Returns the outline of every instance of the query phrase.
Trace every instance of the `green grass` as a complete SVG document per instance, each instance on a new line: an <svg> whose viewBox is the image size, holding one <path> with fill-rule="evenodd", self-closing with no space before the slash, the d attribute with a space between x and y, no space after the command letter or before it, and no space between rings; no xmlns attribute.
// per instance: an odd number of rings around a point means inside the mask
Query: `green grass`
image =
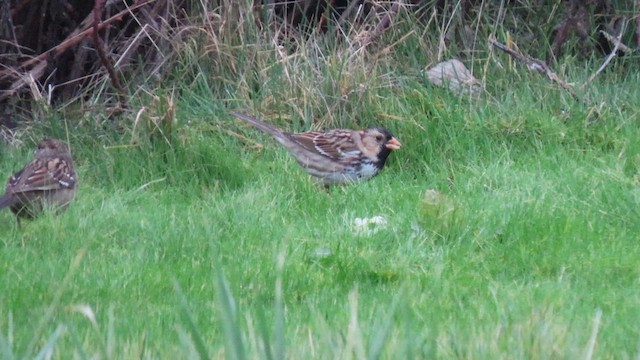
<svg viewBox="0 0 640 360"><path fill-rule="evenodd" d="M640 221L638 216L640 159L637 73L621 67L600 75L581 95L591 103L582 105L546 80L519 67L500 70L491 59L477 62L480 70L488 60L487 99L471 101L419 82L421 54L409 49L432 46L414 35L397 45L403 49L377 61L368 71L349 67L367 61L347 57L337 49L321 60L305 47L291 63L268 61L278 57L263 44L263 52L232 47L222 51L245 51L248 55L231 70L197 55L195 44L177 66L206 73L177 80L175 123L165 138L143 120L134 132L133 116L123 118L124 132L66 117L24 133L25 146L2 149L1 173L8 175L27 159L34 139L44 132L66 137L62 119L79 125L70 135L81 181L77 200L60 216L46 215L17 229L9 211L0 213L0 353L3 358L132 358L439 358L507 359L520 358L635 358L638 354L640 311ZM392 130L403 144L379 176L368 182L325 191L317 187L273 139L227 116L226 109L238 107L267 116L267 120L289 129L382 124ZM354 229L355 218L370 218L383 215L387 224L364 234ZM151 116L163 115L170 106L161 99L134 98L135 106L147 106ZM431 203L424 198L430 188L442 194L441 202ZM578 71L564 75L583 82L591 71ZM211 80L218 72L230 77L224 81Z"/></svg>

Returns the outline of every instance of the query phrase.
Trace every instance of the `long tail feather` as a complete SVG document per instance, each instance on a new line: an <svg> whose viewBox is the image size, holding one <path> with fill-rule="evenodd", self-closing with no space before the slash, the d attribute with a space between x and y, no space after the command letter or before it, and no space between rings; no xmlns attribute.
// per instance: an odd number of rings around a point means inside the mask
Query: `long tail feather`
<svg viewBox="0 0 640 360"><path fill-rule="evenodd" d="M276 128L252 116L242 113L234 111L231 111L230 114L249 123L263 131L269 133L277 138L281 138L286 137L283 132Z"/></svg>
<svg viewBox="0 0 640 360"><path fill-rule="evenodd" d="M9 207L16 204L16 198L17 197L12 194L5 194L1 196L0 197L0 209L2 209L6 207Z"/></svg>

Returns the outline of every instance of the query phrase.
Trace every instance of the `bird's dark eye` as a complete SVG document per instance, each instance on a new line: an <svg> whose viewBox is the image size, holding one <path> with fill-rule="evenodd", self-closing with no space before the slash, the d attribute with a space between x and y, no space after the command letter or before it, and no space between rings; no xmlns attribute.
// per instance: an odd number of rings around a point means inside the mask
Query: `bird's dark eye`
<svg viewBox="0 0 640 360"><path fill-rule="evenodd" d="M381 141L383 140L383 136L381 135L377 135L376 138L377 141Z"/></svg>

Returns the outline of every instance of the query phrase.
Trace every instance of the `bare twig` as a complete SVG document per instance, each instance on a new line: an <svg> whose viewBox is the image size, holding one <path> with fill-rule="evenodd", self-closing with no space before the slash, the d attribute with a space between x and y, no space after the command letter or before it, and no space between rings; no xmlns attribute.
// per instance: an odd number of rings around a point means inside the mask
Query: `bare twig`
<svg viewBox="0 0 640 360"><path fill-rule="evenodd" d="M93 38L94 46L101 61L103 66L106 68L114 88L117 92L118 99L120 104L123 108L127 108L126 93L125 89L121 85L120 79L114 68L112 61L108 56L105 50L105 46L99 34L99 27L101 20L101 16L104 6L105 0L96 0L94 6L93 13L94 17L93 26Z"/></svg>
<svg viewBox="0 0 640 360"><path fill-rule="evenodd" d="M623 24L623 29L619 35L615 37L607 32L603 30L600 30L600 33L604 35L607 40L612 43L616 46L618 47L618 49L625 53L632 53L634 50L626 45L621 41L621 38L624 33L624 28L626 25L626 21L624 21Z"/></svg>
<svg viewBox="0 0 640 360"><path fill-rule="evenodd" d="M391 8L385 15L378 25L376 27L371 35L375 38L380 35L390 26L393 19L399 11L400 7L404 1L403 0L394 2Z"/></svg>
<svg viewBox="0 0 640 360"><path fill-rule="evenodd" d="M488 40L490 44L500 50L501 50L517 60L525 64L530 70L534 70L543 75L544 75L567 91L574 99L579 101L581 100L576 94L571 85L560 78L544 61L524 55L510 48L503 44L498 42L493 37Z"/></svg>
<svg viewBox="0 0 640 360"><path fill-rule="evenodd" d="M325 27L328 21L327 18L327 11L323 11L323 12L319 20L317 26L317 28L320 32ZM328 0L326 5L328 9L334 8L335 2L335 0Z"/></svg>
<svg viewBox="0 0 640 360"><path fill-rule="evenodd" d="M392 21L395 17L399 11L400 7L404 4L404 0L398 0L400 1L395 1L389 10L374 29L368 33L366 37L361 44L362 49L370 44L388 28L390 27Z"/></svg>
<svg viewBox="0 0 640 360"><path fill-rule="evenodd" d="M614 47L611 52L608 56L603 63L594 74L590 77L585 85L589 83L594 80L596 76L604 70L604 69L612 60L617 54L618 50L623 50L621 51L628 53L633 51L621 42L621 38L624 33L626 26L626 21L623 20L622 25L620 29L620 33L615 37L602 30L600 31L607 39L609 41L613 43Z"/></svg>
<svg viewBox="0 0 640 360"><path fill-rule="evenodd" d="M0 101L11 96L20 89L30 84L33 79L39 79L44 73L46 68L47 62L43 61L32 68L29 72L18 77L18 80L13 83L9 89L4 91L0 90Z"/></svg>
<svg viewBox="0 0 640 360"><path fill-rule="evenodd" d="M640 0L636 0L636 9L638 12L635 17L636 27L636 48L640 48Z"/></svg>
<svg viewBox="0 0 640 360"><path fill-rule="evenodd" d="M362 6L359 1L351 1L347 7L342 13L339 18L337 22L337 28L342 28L342 27L347 20L349 20L349 17L355 8L359 6ZM354 23L356 19L351 19L353 24Z"/></svg>
<svg viewBox="0 0 640 360"><path fill-rule="evenodd" d="M168 26L162 26L160 21L157 21L158 15L161 9L167 9L169 0L157 1L150 11L143 11L141 16L139 17L132 13L133 20L137 23L139 28L135 34L129 37L127 45L122 46L124 50L120 52L120 56L115 63L115 68L122 68L134 60L134 54L143 43L144 38L147 38L157 51L156 53L159 57L161 53L157 40L153 35L167 37L167 35L161 31ZM160 61L159 67L165 61ZM163 18L169 18L167 15ZM148 75L154 75L152 73Z"/></svg>

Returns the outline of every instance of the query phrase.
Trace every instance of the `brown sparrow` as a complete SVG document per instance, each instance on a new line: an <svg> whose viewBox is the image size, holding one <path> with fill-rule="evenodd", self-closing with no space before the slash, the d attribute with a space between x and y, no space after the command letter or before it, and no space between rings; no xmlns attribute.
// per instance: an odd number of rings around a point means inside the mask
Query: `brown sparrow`
<svg viewBox="0 0 640 360"><path fill-rule="evenodd" d="M0 196L0 209L7 207L19 218L33 218L46 209L63 210L73 199L76 192L77 178L68 146L62 141L51 138L45 138L39 143L35 153L35 159L25 165L22 169L11 176L7 183L4 195Z"/></svg>
<svg viewBox="0 0 640 360"><path fill-rule="evenodd" d="M274 136L295 158L298 163L311 175L317 178L325 185L343 184L373 178L384 166L387 158L392 150L398 150L401 146L400 142L385 128L372 128L361 130L336 129L323 132L316 131L299 133L292 133L284 132L259 120L252 116L237 112L231 112L231 114Z"/></svg>

